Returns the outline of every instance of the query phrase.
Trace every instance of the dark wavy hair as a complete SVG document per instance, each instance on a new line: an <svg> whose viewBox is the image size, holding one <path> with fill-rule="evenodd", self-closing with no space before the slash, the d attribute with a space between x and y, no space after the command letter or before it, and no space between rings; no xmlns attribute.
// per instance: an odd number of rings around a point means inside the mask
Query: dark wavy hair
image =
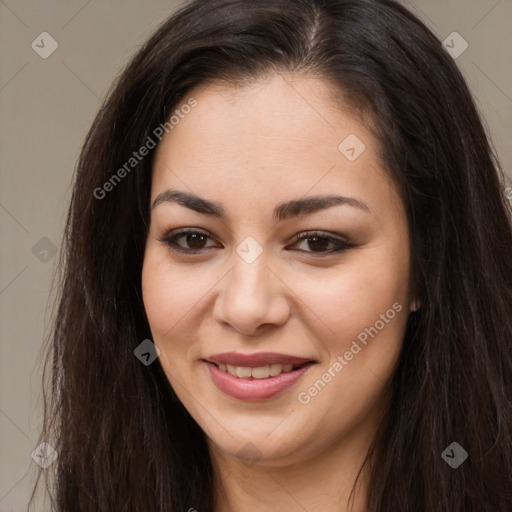
<svg viewBox="0 0 512 512"><path fill-rule="evenodd" d="M367 499L369 512L453 512L512 511L512 239L511 210L504 193L505 178L466 83L456 65L431 31L405 8L392 0L198 0L188 3L161 25L118 77L88 132L77 167L58 276L58 303L45 349L44 387L45 413L41 440L51 443L60 456L45 473L46 489L57 512L183 511L192 507L201 512L214 512L215 475L204 433L177 398L158 361L146 367L134 355L134 349L151 334L141 298L141 272L149 219L151 178L154 150L101 199L95 194L171 114L195 85L220 80L239 86L276 72L321 77L359 114L378 141L382 163L399 190L408 215L416 290L422 301L421 310L410 315L402 350L393 375L391 404L364 462L371 471ZM440 453L455 440L470 456L457 470L445 463Z"/></svg>

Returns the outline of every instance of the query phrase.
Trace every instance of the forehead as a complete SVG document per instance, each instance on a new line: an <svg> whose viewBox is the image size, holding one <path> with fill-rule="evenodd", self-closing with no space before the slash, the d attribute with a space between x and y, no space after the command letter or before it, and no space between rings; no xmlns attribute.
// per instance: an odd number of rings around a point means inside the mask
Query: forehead
<svg viewBox="0 0 512 512"><path fill-rule="evenodd" d="M191 90L184 99L183 103L192 96L199 104L173 129L176 146L193 132L196 137L201 137L207 143L212 140L228 148L231 142L245 142L248 136L259 140L287 139L291 141L298 139L325 146L335 146L341 131L351 129L360 132L363 128L358 118L347 105L339 102L340 93L335 94L333 87L319 78L278 75L271 75L246 85L237 87L221 82L202 84ZM223 140L228 133L231 137L230 141Z"/></svg>
<svg viewBox="0 0 512 512"><path fill-rule="evenodd" d="M166 187L176 186L185 187L200 195L223 194L235 187L241 202L244 197L291 196L306 195L309 191L321 193L336 188L357 194L363 186L367 193L377 192L388 178L379 161L376 143L359 118L348 105L344 108L328 83L318 78L273 75L243 87L234 87L220 82L201 85L191 90L182 101L183 106L191 97L198 103L188 114L180 116L180 120L163 139L158 148L153 173L153 198Z"/></svg>

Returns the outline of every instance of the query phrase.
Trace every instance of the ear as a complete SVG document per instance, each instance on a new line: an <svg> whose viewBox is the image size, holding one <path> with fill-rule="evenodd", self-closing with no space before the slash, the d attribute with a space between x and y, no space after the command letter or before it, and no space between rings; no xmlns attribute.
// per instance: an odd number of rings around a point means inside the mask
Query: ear
<svg viewBox="0 0 512 512"><path fill-rule="evenodd" d="M413 299L410 306L410 310L411 312L415 312L419 310L421 306L421 300L419 299Z"/></svg>

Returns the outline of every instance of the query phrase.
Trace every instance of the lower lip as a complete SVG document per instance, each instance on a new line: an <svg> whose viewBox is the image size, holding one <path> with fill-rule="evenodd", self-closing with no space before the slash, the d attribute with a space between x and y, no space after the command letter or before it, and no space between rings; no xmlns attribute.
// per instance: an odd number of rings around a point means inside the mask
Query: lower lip
<svg viewBox="0 0 512 512"><path fill-rule="evenodd" d="M219 369L212 363L206 362L211 376L214 383L222 392L232 397L243 400L252 401L268 399L277 395L287 390L295 384L307 371L314 363L308 364L294 371L283 373L275 377L271 377L264 379L245 379L235 377Z"/></svg>

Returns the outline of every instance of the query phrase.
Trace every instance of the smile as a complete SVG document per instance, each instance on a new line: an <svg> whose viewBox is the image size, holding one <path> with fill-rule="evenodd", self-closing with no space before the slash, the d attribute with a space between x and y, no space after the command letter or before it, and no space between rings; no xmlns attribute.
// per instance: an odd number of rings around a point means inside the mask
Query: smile
<svg viewBox="0 0 512 512"><path fill-rule="evenodd" d="M249 401L265 400L283 393L292 387L307 371L316 362L310 359L271 353L264 353L249 355L226 353L210 357L204 361L208 368L210 376L215 386L225 394L237 399Z"/></svg>
<svg viewBox="0 0 512 512"><path fill-rule="evenodd" d="M276 377L283 373L288 373L301 367L308 363L301 365L285 364L287 365L275 364L252 368L247 366L235 366L228 364L222 364L216 365L218 369L235 377L243 379L264 379Z"/></svg>

